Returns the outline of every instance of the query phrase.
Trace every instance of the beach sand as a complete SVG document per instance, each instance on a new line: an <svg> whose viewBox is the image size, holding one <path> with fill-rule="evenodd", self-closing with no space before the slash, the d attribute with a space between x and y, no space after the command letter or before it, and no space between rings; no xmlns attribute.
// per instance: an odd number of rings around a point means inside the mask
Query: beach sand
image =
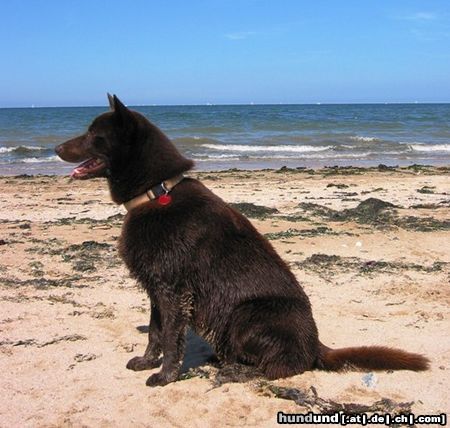
<svg viewBox="0 0 450 428"><path fill-rule="evenodd" d="M131 357L142 354L146 345L145 327L149 318L149 302L145 293L131 280L115 249L124 211L110 201L106 183L98 179L82 182L54 176L0 177L0 333L0 427L66 427L162 427L277 426L277 413L324 412L331 409L361 410L396 413L437 414L449 411L450 358L449 326L450 219L449 168L414 167L398 169L382 167L369 169L333 168L319 170L237 171L192 173L220 196L248 215L261 233L265 234L290 266L310 298L322 342L331 347L380 344L426 354L431 360L431 370L420 373L405 371L372 373L351 371L340 373L314 371L275 381L246 377L239 372L234 376L204 363L211 350L194 335L189 334L184 379L164 387L148 388L144 384L151 371L131 372L124 367Z"/></svg>

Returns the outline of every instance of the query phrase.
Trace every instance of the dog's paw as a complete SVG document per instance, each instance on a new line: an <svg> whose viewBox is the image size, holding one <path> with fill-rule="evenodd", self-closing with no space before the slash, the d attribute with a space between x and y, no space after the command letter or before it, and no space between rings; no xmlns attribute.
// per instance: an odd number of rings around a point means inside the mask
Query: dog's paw
<svg viewBox="0 0 450 428"><path fill-rule="evenodd" d="M146 384L148 386L152 387L159 386L163 386L176 380L178 375L174 374L173 376L169 375L165 375L160 372L153 374L147 379Z"/></svg>
<svg viewBox="0 0 450 428"><path fill-rule="evenodd" d="M161 359L156 359L150 360L144 357L134 357L127 362L126 368L135 371L139 371L151 369L158 367L161 365Z"/></svg>

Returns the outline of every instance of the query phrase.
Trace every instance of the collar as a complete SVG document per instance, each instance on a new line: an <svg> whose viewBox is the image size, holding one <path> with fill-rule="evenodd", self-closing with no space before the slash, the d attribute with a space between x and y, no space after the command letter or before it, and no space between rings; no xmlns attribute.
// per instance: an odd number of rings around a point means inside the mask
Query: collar
<svg viewBox="0 0 450 428"><path fill-rule="evenodd" d="M144 193L128 201L123 204L128 212L135 208L148 202L157 199L161 205L167 205L171 202L171 197L168 193L185 178L182 174L164 181L148 190Z"/></svg>

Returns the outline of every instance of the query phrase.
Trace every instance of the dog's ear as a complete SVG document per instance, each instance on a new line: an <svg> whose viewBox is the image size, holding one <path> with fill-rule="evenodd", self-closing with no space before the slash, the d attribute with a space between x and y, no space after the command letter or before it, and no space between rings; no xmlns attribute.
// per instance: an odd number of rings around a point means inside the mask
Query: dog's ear
<svg viewBox="0 0 450 428"><path fill-rule="evenodd" d="M113 95L112 100L113 107L112 108L114 115L120 124L134 123L134 118L132 112L120 101L116 95Z"/></svg>
<svg viewBox="0 0 450 428"><path fill-rule="evenodd" d="M114 99L112 95L108 93L107 92L108 102L109 100L109 105L111 110L114 111L115 107L114 106Z"/></svg>

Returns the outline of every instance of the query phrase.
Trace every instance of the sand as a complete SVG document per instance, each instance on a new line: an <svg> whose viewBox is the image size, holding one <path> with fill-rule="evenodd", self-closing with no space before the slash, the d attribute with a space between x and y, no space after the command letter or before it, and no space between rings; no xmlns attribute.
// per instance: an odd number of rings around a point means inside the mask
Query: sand
<svg viewBox="0 0 450 428"><path fill-rule="evenodd" d="M200 427L245 426L270 427L277 426L277 412L300 413L358 409L392 413L437 414L449 411L449 363L450 181L449 168L380 168L367 169L349 168L315 170L239 171L193 173L217 194L246 213L261 233L265 234L292 269L309 296L322 341L330 347L381 344L426 354L431 360L431 370L419 374L407 371L370 373L352 371L337 373L314 371L275 381L238 374L234 377L205 363L211 349L190 333L183 379L164 387L148 388L144 384L151 371L133 372L124 368L129 358L143 353L146 343L145 327L149 318L149 302L145 293L131 280L116 251L124 210L111 203L105 181L97 179L85 182L73 181L66 177L41 176L0 177L0 395L0 427L82 426L95 427ZM384 208L382 201L396 205Z"/></svg>

